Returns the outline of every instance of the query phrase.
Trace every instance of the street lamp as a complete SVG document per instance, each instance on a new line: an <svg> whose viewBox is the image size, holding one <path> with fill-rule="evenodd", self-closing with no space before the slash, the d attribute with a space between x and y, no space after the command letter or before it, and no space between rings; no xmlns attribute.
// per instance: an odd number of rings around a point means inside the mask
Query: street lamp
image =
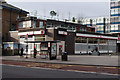
<svg viewBox="0 0 120 80"><path fill-rule="evenodd" d="M28 33L25 38L26 38L27 43L26 48L26 60L28 58L27 54L28 56Z"/></svg>

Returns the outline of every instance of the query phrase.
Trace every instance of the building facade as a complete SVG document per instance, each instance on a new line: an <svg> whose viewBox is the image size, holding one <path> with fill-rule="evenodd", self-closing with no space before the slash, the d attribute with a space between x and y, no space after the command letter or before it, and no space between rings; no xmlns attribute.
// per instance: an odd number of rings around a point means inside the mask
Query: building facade
<svg viewBox="0 0 120 80"><path fill-rule="evenodd" d="M110 9L111 23L111 27L110 32L113 34L118 34L119 37L120 33L120 0L111 0L110 6L111 4Z"/></svg>
<svg viewBox="0 0 120 80"><path fill-rule="evenodd" d="M98 17L94 18L87 18L82 20L82 24L85 25L89 26L87 27L91 27L95 28L95 32L98 33L106 33L104 34L110 33L110 18L102 17Z"/></svg>
<svg viewBox="0 0 120 80"><path fill-rule="evenodd" d="M39 44L40 46L40 43L36 44L30 43L28 44L24 42L27 41L45 41L45 33L46 23L47 21L46 20L38 19L35 17L23 17L25 18L20 18L18 21L18 26L17 24L18 29L17 27L18 33L20 46L20 50L22 48L26 49L26 45L30 45L28 47L28 53L30 54L32 50L33 52L34 48L35 47L36 47L38 51L40 49Z"/></svg>
<svg viewBox="0 0 120 80"><path fill-rule="evenodd" d="M93 29L91 28L88 29L88 27L80 24L73 23L61 21L53 20L50 19L46 20L35 19L31 18L26 18L28 19L20 19L24 21L20 21L18 28L18 32L19 38L20 48L22 48L23 46L24 50L25 48L24 53L26 53L26 47L28 44L28 54L34 53L33 52L35 46L37 49L38 53L41 53L40 47L42 42L47 42L49 46L49 42L52 41L59 41L55 44L57 44L57 49L56 47L57 53L58 54L59 54L61 47L62 44L62 49L63 53L64 51L68 52L69 55L73 54L85 54L89 53L97 46L100 51L100 53L116 53L116 41L118 38L114 36L102 34L98 34L94 32L88 30L90 29ZM34 20L35 26L30 23ZM43 27L41 26L42 24L43 26ZM47 24L44 24L45 23ZM24 25L21 25L22 24ZM112 45L113 44L115 45Z"/></svg>
<svg viewBox="0 0 120 80"><path fill-rule="evenodd" d="M0 16L0 17L2 20L2 38L3 42L6 42L11 41L10 38L9 31L13 31L17 28L16 27L17 18L22 17L26 17L29 12L26 11L11 5L4 1L2 3L1 1L0 8L1 9L0 14L2 14L2 16Z"/></svg>
<svg viewBox="0 0 120 80"><path fill-rule="evenodd" d="M110 13L111 21L110 19L111 23L110 33L113 34L117 35L119 38L119 40L117 42L118 51L120 52L120 0L111 0L110 7Z"/></svg>

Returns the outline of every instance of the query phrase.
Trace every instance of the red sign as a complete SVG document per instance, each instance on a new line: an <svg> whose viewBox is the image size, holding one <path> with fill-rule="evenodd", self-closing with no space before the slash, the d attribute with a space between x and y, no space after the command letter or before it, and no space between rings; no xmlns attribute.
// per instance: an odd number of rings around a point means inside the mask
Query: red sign
<svg viewBox="0 0 120 80"><path fill-rule="evenodd" d="M28 33L26 36L25 34L25 39L29 38L28 37Z"/></svg>
<svg viewBox="0 0 120 80"><path fill-rule="evenodd" d="M59 45L59 47L62 47L62 45Z"/></svg>
<svg viewBox="0 0 120 80"><path fill-rule="evenodd" d="M45 33L43 32L45 31L41 31L41 34Z"/></svg>
<svg viewBox="0 0 120 80"><path fill-rule="evenodd" d="M119 36L118 39L119 40L120 40Z"/></svg>

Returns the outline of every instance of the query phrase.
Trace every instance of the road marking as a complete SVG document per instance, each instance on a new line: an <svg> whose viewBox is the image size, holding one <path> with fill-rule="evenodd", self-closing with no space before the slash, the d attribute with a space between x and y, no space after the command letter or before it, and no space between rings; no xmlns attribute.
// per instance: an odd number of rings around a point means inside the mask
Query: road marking
<svg viewBox="0 0 120 80"><path fill-rule="evenodd" d="M116 68L115 69L118 67L101 67L104 68L114 68L112 69Z"/></svg>

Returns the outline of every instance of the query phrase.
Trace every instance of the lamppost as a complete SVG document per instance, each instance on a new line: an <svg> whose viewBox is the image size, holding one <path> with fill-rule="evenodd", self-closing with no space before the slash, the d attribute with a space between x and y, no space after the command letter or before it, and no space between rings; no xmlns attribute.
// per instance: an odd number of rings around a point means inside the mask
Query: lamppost
<svg viewBox="0 0 120 80"><path fill-rule="evenodd" d="M35 51L35 38L34 29L33 31L33 35L34 43L33 54L36 54L34 53ZM33 16L33 19L32 28L35 28L35 18Z"/></svg>
<svg viewBox="0 0 120 80"><path fill-rule="evenodd" d="M27 43L26 48L26 60L28 57L28 35L27 33L26 38Z"/></svg>

